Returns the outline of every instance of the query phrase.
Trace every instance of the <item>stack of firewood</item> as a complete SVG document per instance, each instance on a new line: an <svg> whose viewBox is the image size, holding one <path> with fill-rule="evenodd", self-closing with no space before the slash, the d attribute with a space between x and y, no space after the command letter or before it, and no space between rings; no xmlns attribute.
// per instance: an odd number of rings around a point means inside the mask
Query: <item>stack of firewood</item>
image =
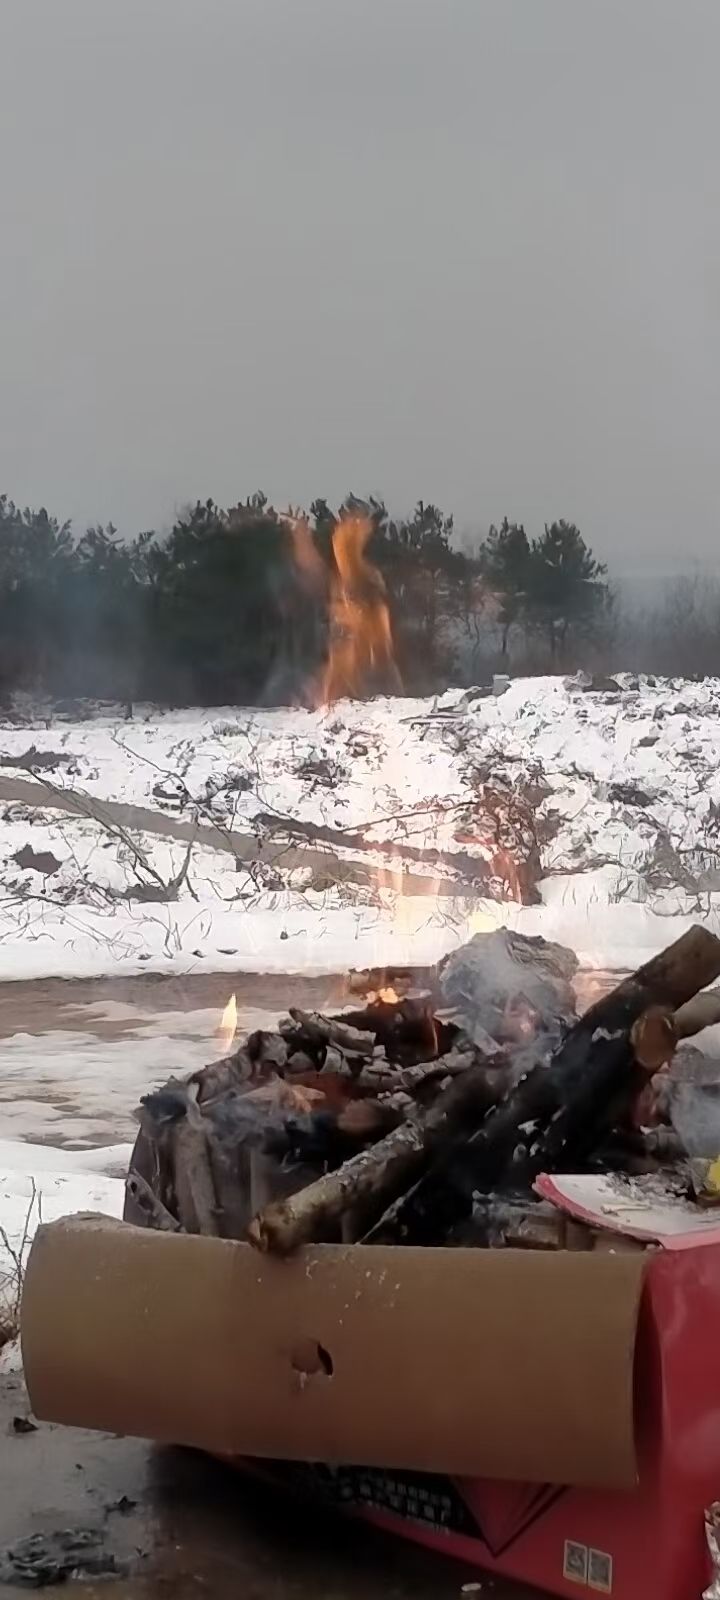
<svg viewBox="0 0 720 1600"><path fill-rule="evenodd" d="M720 997L700 993L720 975L720 939L697 926L577 1018L572 985L576 959L564 948L504 931L478 935L414 990L409 973L393 973L393 987L366 994L363 1003L332 1017L293 1009L274 1032L255 1032L232 1054L145 1097L139 1112L140 1128L127 1185L126 1219L155 1227L250 1240L259 1249L285 1255L307 1242L357 1241L395 1244L548 1243L545 1209L534 1197L533 1184L541 1172L596 1170L648 1171L683 1160L686 1153L651 1089L663 1081L678 1044L720 1018Z"/></svg>

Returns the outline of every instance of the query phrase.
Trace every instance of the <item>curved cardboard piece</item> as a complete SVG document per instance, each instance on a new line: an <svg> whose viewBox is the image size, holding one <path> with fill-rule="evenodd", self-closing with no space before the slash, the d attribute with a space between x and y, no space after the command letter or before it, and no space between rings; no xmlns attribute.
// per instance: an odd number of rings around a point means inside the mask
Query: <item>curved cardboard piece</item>
<svg viewBox="0 0 720 1600"><path fill-rule="evenodd" d="M633 1360L644 1263L642 1254L555 1253L348 1246L310 1246L288 1262L261 1256L244 1243L139 1229L104 1218L73 1217L40 1228L30 1254L22 1305L23 1358L33 1411L41 1419L198 1447L212 1453L407 1468L460 1475L607 1487L630 1487L636 1480L633 1404Z"/></svg>

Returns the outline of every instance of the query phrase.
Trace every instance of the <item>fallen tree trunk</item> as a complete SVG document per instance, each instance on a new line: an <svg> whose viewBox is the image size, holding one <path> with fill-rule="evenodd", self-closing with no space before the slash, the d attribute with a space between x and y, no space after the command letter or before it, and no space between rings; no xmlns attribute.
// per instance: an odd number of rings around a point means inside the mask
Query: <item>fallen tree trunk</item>
<svg viewBox="0 0 720 1600"><path fill-rule="evenodd" d="M251 822L258 831L263 831L272 841L280 837L292 842L305 839L309 844L320 843L344 850L357 850L376 854L385 852L394 853L386 841L367 839L365 832L355 829L344 829L264 812L257 812ZM437 868L445 868L451 879L460 871L465 882L473 885L475 893L491 893L493 868L486 860L460 848L449 851L433 846L417 846L404 839L401 849L402 859ZM471 809L472 799L450 806L450 812L459 812ZM370 820L367 825L368 832L378 823ZM433 879L429 874L427 881L429 893Z"/></svg>
<svg viewBox="0 0 720 1600"><path fill-rule="evenodd" d="M634 1027L652 1008L675 1011L720 975L720 940L698 925L590 1008L566 1035L547 1066L536 1066L488 1113L480 1128L462 1142L457 1138L436 1155L428 1172L372 1231L372 1243L432 1243L445 1241L450 1230L472 1211L473 1195L503 1184L529 1188L538 1173L575 1165L596 1145L606 1129L609 1115L616 1121L638 1091L639 1072L631 1035ZM642 1069L649 1075L660 1065L659 1059ZM643 1027L635 1036L644 1039L649 1030Z"/></svg>
<svg viewBox="0 0 720 1600"><path fill-rule="evenodd" d="M355 1219L360 1232L371 1218L378 1215L411 1182L433 1151L464 1128L475 1126L502 1093L507 1082L506 1071L475 1064L455 1079L424 1112L417 1112L386 1137L301 1191L260 1211L248 1228L248 1240L260 1250L286 1255L302 1244L340 1236L349 1214Z"/></svg>

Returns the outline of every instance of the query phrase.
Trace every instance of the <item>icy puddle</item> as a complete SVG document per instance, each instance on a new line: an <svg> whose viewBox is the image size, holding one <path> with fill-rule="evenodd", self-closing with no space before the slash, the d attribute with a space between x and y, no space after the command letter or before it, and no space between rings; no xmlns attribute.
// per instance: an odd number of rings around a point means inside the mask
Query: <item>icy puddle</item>
<svg viewBox="0 0 720 1600"><path fill-rule="evenodd" d="M142 1095L171 1076L187 1074L222 1053L217 1033L222 1012L231 991L237 996L239 1036L256 1028L273 1028L290 1003L312 1009L343 1004L344 977L305 978L295 975L210 974L179 978L145 977L68 981L57 979L7 984L0 989L0 1139L52 1146L65 1152L104 1149L108 1157L92 1165L113 1175L122 1171L137 1128L132 1114ZM577 982L581 1007L606 990L618 978L605 974L581 974Z"/></svg>
<svg viewBox="0 0 720 1600"><path fill-rule="evenodd" d="M80 1151L110 1146L105 1172L119 1169L137 1130L133 1114L140 1096L172 1075L188 1073L221 1053L217 1032L222 1010L233 989L237 997L239 1034L261 1027L273 1027L290 1002L315 1008L342 1001L343 979L239 975L234 978L224 974L181 978L139 978L74 981L53 980L8 984L0 992L0 1138Z"/></svg>
<svg viewBox="0 0 720 1600"><path fill-rule="evenodd" d="M181 1076L222 1054L217 1027L230 992L237 993L239 1035L258 1027L272 1028L290 1002L312 1007L337 1003L343 996L343 980L212 975L183 978L144 977L77 981L49 980L14 983L0 989L0 1313L14 1299L16 1274L11 1252L25 1256L39 1220L50 1221L74 1211L95 1211L121 1216L124 1198L124 1181L138 1125L133 1114L142 1095L174 1074Z"/></svg>

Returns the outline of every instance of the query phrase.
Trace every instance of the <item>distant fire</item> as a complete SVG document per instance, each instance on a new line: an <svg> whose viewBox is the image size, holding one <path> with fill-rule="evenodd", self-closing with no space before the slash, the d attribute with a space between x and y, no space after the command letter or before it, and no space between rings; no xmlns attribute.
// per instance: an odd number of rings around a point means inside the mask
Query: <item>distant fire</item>
<svg viewBox="0 0 720 1600"><path fill-rule="evenodd" d="M288 518L296 567L303 582L319 591L330 580L330 618L328 659L316 687L315 698L318 706L326 705L344 697L358 696L374 687L393 693L402 693L402 684L395 660L390 616L384 581L379 571L367 558L366 549L372 530L372 522L365 516L345 515L336 524L332 538L333 566L328 574L315 544L308 524L303 518Z"/></svg>
<svg viewBox="0 0 720 1600"><path fill-rule="evenodd" d="M330 703L342 697L359 693L364 686L383 675L388 687L399 693L402 687L394 658L391 624L383 580L379 572L366 558L365 549L372 530L369 518L349 517L337 523L333 536L333 552L337 571L332 575L330 618L330 651L321 687L321 703Z"/></svg>
<svg viewBox="0 0 720 1600"><path fill-rule="evenodd" d="M238 1019L236 997L233 992L223 1011L217 1034L218 1042L223 1053L228 1053L232 1046L237 1030Z"/></svg>

